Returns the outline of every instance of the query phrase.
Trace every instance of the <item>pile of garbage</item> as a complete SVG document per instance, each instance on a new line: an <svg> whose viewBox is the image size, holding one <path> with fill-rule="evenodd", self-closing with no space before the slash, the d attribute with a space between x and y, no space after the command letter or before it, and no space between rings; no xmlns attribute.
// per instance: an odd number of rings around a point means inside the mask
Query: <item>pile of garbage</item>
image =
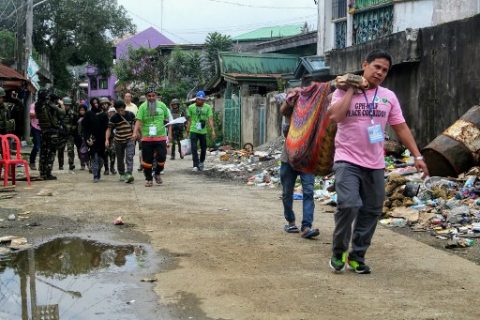
<svg viewBox="0 0 480 320"><path fill-rule="evenodd" d="M480 167L474 167L469 172L456 178L448 178L435 176L422 180L420 174L401 174L397 172L389 174L386 184L386 199L384 205L385 218L380 221L382 225L394 227L409 227L414 231L420 231L429 232L439 239L447 240L446 248L467 247L475 245L480 237L480 181L479 177Z"/></svg>
<svg viewBox="0 0 480 320"><path fill-rule="evenodd" d="M280 158L282 153L284 141L282 136L277 139L264 145L258 147L254 150L252 144L246 144L243 149L237 150L227 146L220 147L207 153L208 161L206 161L205 171L209 174L244 182L248 185L252 185L260 187L274 187L280 183Z"/></svg>

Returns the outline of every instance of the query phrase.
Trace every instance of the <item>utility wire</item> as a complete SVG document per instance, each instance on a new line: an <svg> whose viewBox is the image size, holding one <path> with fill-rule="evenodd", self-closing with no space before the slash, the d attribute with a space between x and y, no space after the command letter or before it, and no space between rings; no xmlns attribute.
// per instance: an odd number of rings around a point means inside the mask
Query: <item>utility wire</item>
<svg viewBox="0 0 480 320"><path fill-rule="evenodd" d="M155 24L150 21L149 21L137 14L125 8L126 11L143 21L151 25L152 26L156 27L160 29L161 29L159 26ZM192 42L182 37L167 30L163 28L163 31L170 34L175 36L179 38L179 39L187 42L188 43L192 43Z"/></svg>
<svg viewBox="0 0 480 320"><path fill-rule="evenodd" d="M273 6L257 5L253 5L242 3L230 1L220 0L207 0L207 1L225 4L243 7L246 7L260 9L268 9L289 10L312 10L316 8L312 7L292 7L286 6L288 7L282 6L284 7L278 6Z"/></svg>
<svg viewBox="0 0 480 320"><path fill-rule="evenodd" d="M295 22L304 21L314 21L310 20L318 15L311 15L309 16L305 16L287 20L263 22L264 23L258 24L242 25L225 27L221 28L215 28L214 32L215 31L241 31L254 28L271 27L272 25L276 25L282 21L282 25ZM177 29L174 31L188 34L195 34L207 32L212 31L212 28L204 30L194 29Z"/></svg>

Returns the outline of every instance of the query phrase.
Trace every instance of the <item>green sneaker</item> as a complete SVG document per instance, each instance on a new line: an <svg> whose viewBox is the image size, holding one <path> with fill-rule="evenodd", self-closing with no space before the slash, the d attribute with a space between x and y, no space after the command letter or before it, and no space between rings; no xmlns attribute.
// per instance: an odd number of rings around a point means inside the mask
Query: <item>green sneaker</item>
<svg viewBox="0 0 480 320"><path fill-rule="evenodd" d="M370 274L371 272L371 270L369 266L362 262L357 261L348 259L348 269L358 274Z"/></svg>
<svg viewBox="0 0 480 320"><path fill-rule="evenodd" d="M120 175L119 180L120 182L124 182L126 178L126 175Z"/></svg>
<svg viewBox="0 0 480 320"><path fill-rule="evenodd" d="M135 180L134 179L133 175L129 174L127 174L125 180L126 183L131 183Z"/></svg>
<svg viewBox="0 0 480 320"><path fill-rule="evenodd" d="M329 264L332 269L335 273L340 273L345 271L346 266L347 252L344 252L341 256L335 255L332 256L329 262Z"/></svg>

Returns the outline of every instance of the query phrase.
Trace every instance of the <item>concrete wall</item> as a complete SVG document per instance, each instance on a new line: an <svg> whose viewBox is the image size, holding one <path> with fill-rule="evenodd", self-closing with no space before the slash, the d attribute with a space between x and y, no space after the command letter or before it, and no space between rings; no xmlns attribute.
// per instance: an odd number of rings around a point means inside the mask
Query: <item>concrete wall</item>
<svg viewBox="0 0 480 320"><path fill-rule="evenodd" d="M398 32L406 30L408 28L421 28L433 26L452 21L466 18L474 15L480 13L480 0L396 0L394 3L394 11L393 32ZM318 34L317 55L323 55L323 52L328 52L334 48L335 28L332 19L332 1L326 0L319 0L318 5L318 12L319 16L318 23ZM347 13L347 47L352 45L352 32L353 16Z"/></svg>
<svg viewBox="0 0 480 320"><path fill-rule="evenodd" d="M410 1L400 2L395 4L394 11L394 21L393 32L397 32L406 30L408 28L420 28L432 26L433 24L434 0L419 0L415 1Z"/></svg>
<svg viewBox="0 0 480 320"><path fill-rule="evenodd" d="M266 142L272 141L281 135L282 116L280 113L280 106L275 101L274 96L279 92L271 92L267 94L266 99Z"/></svg>
<svg viewBox="0 0 480 320"><path fill-rule="evenodd" d="M470 17L476 14L480 13L480 1L476 0L435 0L434 5L432 19L432 25L436 25L440 24Z"/></svg>
<svg viewBox="0 0 480 320"><path fill-rule="evenodd" d="M255 146L259 146L259 128L260 130L259 121L259 106L266 103L266 98L256 94L251 96L242 96L242 136L242 145L246 143L251 143Z"/></svg>

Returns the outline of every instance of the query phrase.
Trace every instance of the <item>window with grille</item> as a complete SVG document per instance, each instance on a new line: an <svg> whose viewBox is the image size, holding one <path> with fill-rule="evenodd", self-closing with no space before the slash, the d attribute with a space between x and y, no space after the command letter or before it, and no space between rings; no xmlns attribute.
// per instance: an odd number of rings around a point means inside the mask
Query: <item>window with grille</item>
<svg viewBox="0 0 480 320"><path fill-rule="evenodd" d="M332 0L332 20L338 19L341 18L345 18L347 13L347 0Z"/></svg>

